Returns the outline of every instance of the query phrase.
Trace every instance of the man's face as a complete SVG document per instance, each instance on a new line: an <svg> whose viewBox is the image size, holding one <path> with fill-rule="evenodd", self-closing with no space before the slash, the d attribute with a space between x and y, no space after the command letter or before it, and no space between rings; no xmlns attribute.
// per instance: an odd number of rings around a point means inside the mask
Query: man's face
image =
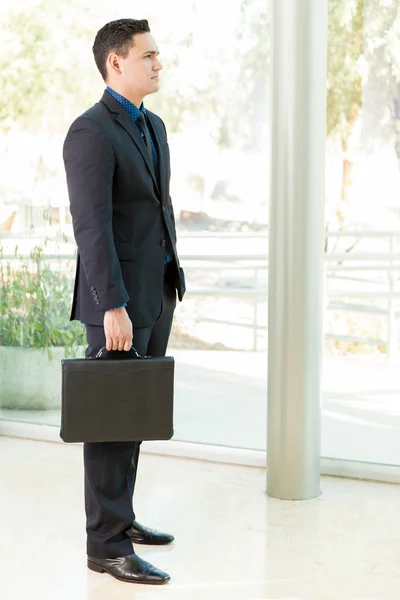
<svg viewBox="0 0 400 600"><path fill-rule="evenodd" d="M158 58L159 51L156 42L150 33L144 33L134 35L134 45L130 50L126 58L119 57L119 65L125 88L134 93L144 97L159 90L159 72L163 67Z"/></svg>

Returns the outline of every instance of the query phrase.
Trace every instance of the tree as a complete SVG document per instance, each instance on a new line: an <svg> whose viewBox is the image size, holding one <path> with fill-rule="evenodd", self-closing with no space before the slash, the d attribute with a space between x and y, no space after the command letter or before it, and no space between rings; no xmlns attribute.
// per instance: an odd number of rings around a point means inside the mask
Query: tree
<svg viewBox="0 0 400 600"><path fill-rule="evenodd" d="M87 70L87 61L81 59L87 52L92 34L87 25L90 11L88 6L78 5L76 0L59 0L55 3L48 0L29 0L6 12L0 26L0 130L6 131L16 124L23 130L32 130L43 129L43 120L51 128L60 129L60 123L67 123L70 117L68 107L87 106L88 97L92 95L95 84L95 69ZM70 44L71 31L74 31L73 45Z"/></svg>
<svg viewBox="0 0 400 600"><path fill-rule="evenodd" d="M353 161L349 155L349 143L356 123L359 117L362 103L362 80L360 70L360 62L364 49L364 36L363 32L364 14L364 0L329 0L328 34L329 38L328 51L327 111L327 136L338 140L342 154L342 167L341 202L349 202L349 190L352 184ZM339 207L337 212L339 224L343 226L344 218Z"/></svg>
<svg viewBox="0 0 400 600"><path fill-rule="evenodd" d="M400 0L392 2L378 2L368 3L365 12L365 47L364 51L365 63L365 70L363 90L363 116L362 145L367 151L371 149L377 144L390 142L394 145L400 166L400 4Z"/></svg>
<svg viewBox="0 0 400 600"><path fill-rule="evenodd" d="M329 4L328 103L327 133L329 138L338 140L342 153L343 164L341 192L341 203L348 202L354 167L354 162L349 152L349 144L357 125L361 123L360 151L368 152L378 143L391 141L394 145L400 161L400 50L399 46L400 22L400 0L389 1L383 0L330 0ZM339 225L344 225L344 218L340 206L338 212Z"/></svg>

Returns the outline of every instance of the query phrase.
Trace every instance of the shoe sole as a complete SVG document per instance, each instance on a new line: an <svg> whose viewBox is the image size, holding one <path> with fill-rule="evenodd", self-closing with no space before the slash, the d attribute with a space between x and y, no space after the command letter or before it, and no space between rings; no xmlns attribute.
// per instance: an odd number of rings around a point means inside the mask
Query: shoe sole
<svg viewBox="0 0 400 600"><path fill-rule="evenodd" d="M129 583L133 583L153 585L162 585L167 583L170 581L170 577L167 579L160 581L156 581L134 580L121 577L116 575L106 568L96 563L92 562L88 560L87 563L88 569L98 573L106 573L112 576L116 579L125 582Z"/></svg>
<svg viewBox="0 0 400 600"><path fill-rule="evenodd" d="M158 546L164 545L168 545L174 542L175 541L174 539L170 541L162 542L164 541L158 542L160 541L155 541L137 540L133 539L135 538L130 538L132 544L151 545Z"/></svg>

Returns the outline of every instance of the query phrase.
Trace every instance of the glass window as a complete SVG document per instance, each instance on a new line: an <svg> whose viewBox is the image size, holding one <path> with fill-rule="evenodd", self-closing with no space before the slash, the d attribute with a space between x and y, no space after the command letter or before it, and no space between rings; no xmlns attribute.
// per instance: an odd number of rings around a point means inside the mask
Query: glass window
<svg viewBox="0 0 400 600"><path fill-rule="evenodd" d="M188 295L177 309L168 352L176 357L176 396L175 439L259 450L265 449L266 426L268 189L269 185L269 71L270 67L269 0L234 0L228 4L205 1L155 0L146 15L159 46L164 67L161 92L146 99L146 106L161 116L167 125L172 167L171 194L175 209L180 251L188 282ZM327 87L325 328L326 334L323 393L323 456L398 465L400 458L398 394L399 324L400 58L399 43L400 13L396 2L368 0L329 0L329 54ZM74 273L74 243L61 151L67 128L74 118L99 99L104 88L90 52L95 33L104 23L132 10L125 0L116 8L108 2L20 0L2 4L0 46L16 58L0 68L0 241L1 245L0 418L59 425L59 359L64 353L82 355L85 345L83 325L68 322Z"/></svg>
<svg viewBox="0 0 400 600"><path fill-rule="evenodd" d="M146 99L145 105L163 118L168 129L172 169L171 194L175 207L180 253L187 277L188 294L176 312L169 351L177 359L175 439L256 449L265 445L267 309L267 263L269 92L269 1L234 0L228 4L211 2L157 1L153 2L147 16L161 52L163 67L161 92ZM2 42L16 54L14 72L6 71L1 75L9 93L0 100L8 125L1 130L1 189L2 293L1 366L0 418L59 425L59 360L65 353L84 352L84 326L68 322L74 274L74 242L61 154L63 139L72 120L100 98L104 87L94 63L91 48L95 33L105 22L132 12L131 3L123 2L116 10L111 3L30 1L18 0L4 10ZM9 367L17 362L21 366L16 373ZM32 23L27 36L26 23Z"/></svg>
<svg viewBox="0 0 400 600"><path fill-rule="evenodd" d="M323 455L336 458L396 465L400 464L400 440L398 359L399 353L399 262L399 143L400 59L398 34L400 23L398 3L367 0L360 2L330 2L329 23L328 104L326 251L326 336L323 415Z"/></svg>

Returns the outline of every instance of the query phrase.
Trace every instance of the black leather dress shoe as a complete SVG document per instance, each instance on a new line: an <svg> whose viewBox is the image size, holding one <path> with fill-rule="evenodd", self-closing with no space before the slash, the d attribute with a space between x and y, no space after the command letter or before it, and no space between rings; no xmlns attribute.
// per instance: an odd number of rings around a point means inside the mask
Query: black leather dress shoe
<svg viewBox="0 0 400 600"><path fill-rule="evenodd" d="M155 530L150 529L142 525L136 521L134 521L131 528L126 532L130 538L133 544L161 545L165 545L170 543L174 541L174 536L166 533L162 533Z"/></svg>
<svg viewBox="0 0 400 600"><path fill-rule="evenodd" d="M166 573L158 569L148 562L142 559L135 554L111 559L102 559L90 557L87 558L87 565L90 570L100 573L105 572L122 581L132 583L161 585L166 583L170 580L170 576Z"/></svg>

